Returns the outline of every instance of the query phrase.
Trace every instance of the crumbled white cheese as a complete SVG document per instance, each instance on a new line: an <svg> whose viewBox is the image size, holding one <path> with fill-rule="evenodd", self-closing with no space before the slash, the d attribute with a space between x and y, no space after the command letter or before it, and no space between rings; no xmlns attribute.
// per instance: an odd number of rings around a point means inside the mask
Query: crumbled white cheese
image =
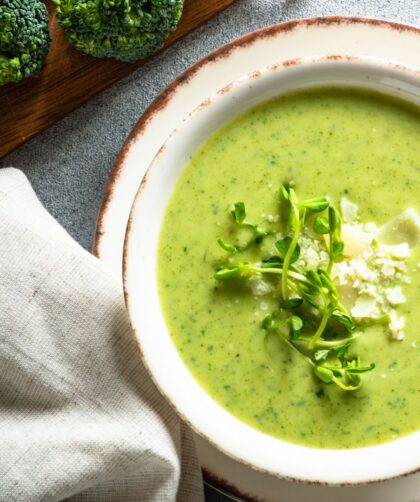
<svg viewBox="0 0 420 502"><path fill-rule="evenodd" d="M393 306L404 303L406 299L402 291L402 290L401 286L395 286L395 287L388 289L386 293L386 296L390 304Z"/></svg>
<svg viewBox="0 0 420 502"><path fill-rule="evenodd" d="M342 262L335 263L332 270L332 275L334 280L340 285L348 285L350 279L352 283L355 276L355 272L353 268L349 264L347 261L340 261Z"/></svg>
<svg viewBox="0 0 420 502"><path fill-rule="evenodd" d="M315 268L319 265L320 261L320 257L318 253L313 249L309 248L306 253L306 262L308 267L311 268Z"/></svg>
<svg viewBox="0 0 420 502"><path fill-rule="evenodd" d="M414 246L420 241L420 218L413 208L409 208L382 226L378 232L378 239L381 243L388 244L393 244L408 243L409 246Z"/></svg>
<svg viewBox="0 0 420 502"><path fill-rule="evenodd" d="M388 330L392 338L399 340L404 339L403 325L404 319L398 319L393 308L406 300L401 287L398 283L410 283L410 278L406 275L407 271L406 261L410 254L410 248L407 242L400 242L396 244L381 244L378 240L376 234L378 230L375 224L368 223L364 225L357 223L351 224L344 224L342 235L345 247L345 255L342 261L334 264L332 271L332 277L337 286L342 301L356 319L375 318L393 312Z"/></svg>
<svg viewBox="0 0 420 502"><path fill-rule="evenodd" d="M372 222L369 222L364 225L364 230L369 233L374 234L376 234L377 230L377 228L376 224Z"/></svg>
<svg viewBox="0 0 420 502"><path fill-rule="evenodd" d="M350 267L354 270L356 275L360 280L369 281L374 281L376 277L375 271L371 269L368 265L367 261L363 259L358 258L350 260Z"/></svg>
<svg viewBox="0 0 420 502"><path fill-rule="evenodd" d="M388 260L382 260L381 262L379 261L378 260L377 265L382 266L382 274L387 277L390 278L395 275L395 267L393 262Z"/></svg>
<svg viewBox="0 0 420 502"><path fill-rule="evenodd" d="M378 291L376 286L372 284L366 283L361 283L359 287L360 294L362 294L375 298L378 296Z"/></svg>
<svg viewBox="0 0 420 502"><path fill-rule="evenodd" d="M410 255L410 247L420 241L420 219L414 209L408 209L379 229L374 222L360 223L357 212L358 206L344 197L341 202L341 211L344 222L340 232L344 243L344 257L333 265L331 275L336 286L342 303L351 313L355 319L377 319L383 316L390 316L388 331L391 337L396 340L402 340L405 336L404 331L405 317L398 317L394 308L406 301L401 284L411 282L407 274L407 266L406 262ZM327 268L329 260L329 237L317 235L309 227L299 237L300 254L297 265L304 268L315 269L319 267ZM254 276L249 280L251 288L256 296L268 294L274 289L270 283L266 283L260 276ZM267 215L268 222L274 221L273 215ZM283 235L279 234L275 238L282 239Z"/></svg>
<svg viewBox="0 0 420 502"><path fill-rule="evenodd" d="M410 250L409 246L407 242L405 242L398 245L392 246L383 246L384 248L388 250L390 255L394 258L399 259L404 259L408 258L410 254Z"/></svg>
<svg viewBox="0 0 420 502"><path fill-rule="evenodd" d="M343 219L344 222L348 223L357 220L358 214L358 206L354 203L348 200L347 198L343 197L341 200L340 204L341 212Z"/></svg>
<svg viewBox="0 0 420 502"><path fill-rule="evenodd" d="M376 299L365 296L359 296L357 299L355 304L353 308L351 308L351 312L352 316L356 319L373 318L379 318L379 309L377 305Z"/></svg>
<svg viewBox="0 0 420 502"><path fill-rule="evenodd" d="M268 310L269 306L266 302L261 302L260 305L260 309L265 311Z"/></svg>
<svg viewBox="0 0 420 502"><path fill-rule="evenodd" d="M346 223L342 225L341 236L344 243L344 252L345 256L356 257L361 255L370 249L373 240L375 236L373 233L369 233L364 230L362 225L356 224L346 224Z"/></svg>
<svg viewBox="0 0 420 502"><path fill-rule="evenodd" d="M320 240L313 238L309 237L306 235L301 235L299 239L300 252L299 265L305 268L315 269L319 267L326 267L328 263L329 257L326 245L325 240Z"/></svg>
<svg viewBox="0 0 420 502"><path fill-rule="evenodd" d="M254 276L253 276L248 279L248 283L252 291L255 296L261 296L266 295L270 293L274 290L274 286L271 284L263 280L263 279L260 275L256 275Z"/></svg>
<svg viewBox="0 0 420 502"><path fill-rule="evenodd" d="M340 262L333 264L332 277L338 289L342 303L347 307L356 319L375 318L390 314L389 333L393 339L402 340L405 336L403 329L405 322L404 317L398 317L394 308L406 301L401 284L412 281L407 274L407 266L406 262L410 255L410 247L420 241L420 219L413 209L406 210L387 224L379 228L373 223L361 224L357 218L357 206L344 198L341 203L343 218L346 222L342 226L342 238L344 242L344 257ZM301 259L309 267L323 266L328 260L328 256L320 256L321 252L325 253L328 249L328 238L321 247L318 242L308 251L309 244L304 243Z"/></svg>

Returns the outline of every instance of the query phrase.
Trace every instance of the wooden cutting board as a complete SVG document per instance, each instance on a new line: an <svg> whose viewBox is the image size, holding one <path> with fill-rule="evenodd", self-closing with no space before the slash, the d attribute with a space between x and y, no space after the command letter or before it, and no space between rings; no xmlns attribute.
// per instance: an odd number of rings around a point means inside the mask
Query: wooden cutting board
<svg viewBox="0 0 420 502"><path fill-rule="evenodd" d="M132 64L125 63L112 59L101 59L83 55L68 44L63 31L58 25L53 4L48 0L47 4L50 16L50 30L52 41L45 65L39 78L31 78L17 83L0 86L0 158L22 144L66 115L103 90L141 66L148 59ZM236 0L185 0L184 11L177 29L168 39L165 45L167 47L199 26L204 22L233 3Z"/></svg>

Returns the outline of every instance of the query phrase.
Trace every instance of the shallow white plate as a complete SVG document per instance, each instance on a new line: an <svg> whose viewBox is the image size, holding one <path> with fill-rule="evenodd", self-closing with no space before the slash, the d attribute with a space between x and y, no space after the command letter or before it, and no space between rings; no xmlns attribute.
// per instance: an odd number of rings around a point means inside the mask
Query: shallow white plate
<svg viewBox="0 0 420 502"><path fill-rule="evenodd" d="M105 199L99 215L94 252L107 263L112 271L121 278L122 249L126 225L133 200L145 171L169 133L204 99L240 76L271 64L302 57L337 54L369 56L420 68L420 29L384 21L335 17L295 21L267 28L245 36L220 49L195 65L170 86L151 106L139 121L118 158L106 190ZM411 502L420 501L420 474L376 485L370 485L361 487L331 488L290 483L252 470L228 458L197 436L197 444L200 460L207 477L219 486L252 499L292 502L319 501L327 502L339 499L344 502L356 499L360 502Z"/></svg>

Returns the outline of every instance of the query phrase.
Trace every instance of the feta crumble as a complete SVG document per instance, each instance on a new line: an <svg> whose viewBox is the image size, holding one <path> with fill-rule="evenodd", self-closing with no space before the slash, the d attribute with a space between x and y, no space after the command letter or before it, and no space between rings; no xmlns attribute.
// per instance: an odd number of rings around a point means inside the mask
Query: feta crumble
<svg viewBox="0 0 420 502"><path fill-rule="evenodd" d="M401 286L396 286L387 290L386 296L390 304L394 306L397 305L404 303L406 299L402 291L402 290Z"/></svg>
<svg viewBox="0 0 420 502"><path fill-rule="evenodd" d="M341 200L340 207L342 216L345 223L353 222L357 220L358 216L358 206L346 198L344 196Z"/></svg>
<svg viewBox="0 0 420 502"><path fill-rule="evenodd" d="M274 286L263 279L261 275L256 275L249 278L248 283L251 289L254 296L262 296L266 295L270 293L274 290Z"/></svg>
<svg viewBox="0 0 420 502"><path fill-rule="evenodd" d="M391 310L389 314L391 321L388 327L389 332L391 337L392 338L399 341L403 340L405 337L403 330L405 326L405 317L398 317L395 310Z"/></svg>
<svg viewBox="0 0 420 502"><path fill-rule="evenodd" d="M404 331L405 317L398 317L394 308L406 301L401 284L410 282L407 272L406 262L410 255L410 249L420 238L420 219L414 209L408 209L386 224L379 228L372 222L361 224L357 212L357 205L344 198L340 202L344 222L341 233L344 244L344 258L339 262L334 263L331 273L332 278L336 285L343 303L348 308L355 319L376 319L389 315L388 333L392 339L401 340L405 337ZM310 231L299 238L300 252L299 265L312 269L327 267L329 258L328 251L328 239L319 239L310 235ZM397 234L391 239L387 237L388 233Z"/></svg>

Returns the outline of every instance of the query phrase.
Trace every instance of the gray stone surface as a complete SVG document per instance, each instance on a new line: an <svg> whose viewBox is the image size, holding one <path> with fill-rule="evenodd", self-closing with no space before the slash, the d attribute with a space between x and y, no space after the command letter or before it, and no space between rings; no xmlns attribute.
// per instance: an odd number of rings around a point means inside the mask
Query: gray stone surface
<svg viewBox="0 0 420 502"><path fill-rule="evenodd" d="M175 77L208 52L242 34L268 25L295 18L325 15L360 15L393 19L420 25L420 0L238 0L236 4L228 9L137 71L77 110L48 130L0 161L0 166L13 166L21 169L26 173L43 203L76 240L87 249L91 248L97 213L101 203L104 186L116 155L135 122L151 102ZM226 500L221 496L206 490L207 500L215 502Z"/></svg>
<svg viewBox="0 0 420 502"><path fill-rule="evenodd" d="M237 3L137 71L77 110L48 130L0 161L0 166L12 165L23 170L27 174L40 198L47 208L74 237L87 249L91 249L96 217L101 201L104 186L116 155L135 122L150 103L175 77L208 52L242 34L280 21L311 16L341 14L374 16L418 24L420 20L420 0L238 0Z"/></svg>

